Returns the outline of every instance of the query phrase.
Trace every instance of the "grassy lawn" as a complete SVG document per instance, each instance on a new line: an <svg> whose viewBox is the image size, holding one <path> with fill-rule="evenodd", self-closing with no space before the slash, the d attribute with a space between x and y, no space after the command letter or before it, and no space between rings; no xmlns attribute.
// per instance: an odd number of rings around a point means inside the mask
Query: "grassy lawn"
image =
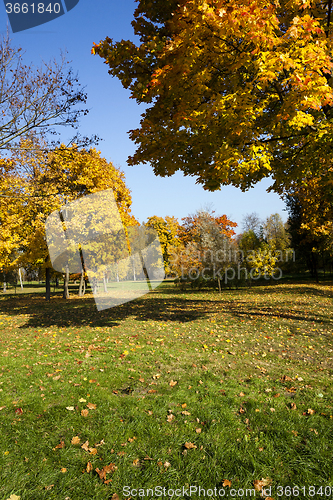
<svg viewBox="0 0 333 500"><path fill-rule="evenodd" d="M333 282L323 284L303 283L283 283L221 292L180 291L172 284L165 283L148 295L114 308L98 312L91 295L66 301L56 296L47 304L39 294L0 295L0 415L1 429L0 452L0 499L38 500L42 499L71 500L143 498L172 498L172 491L181 488L181 495L173 498L205 498L193 488L213 489L206 498L231 498L231 489L239 493L232 496L248 498L244 490L265 485L267 496L274 498L295 498L287 487L299 486L299 498L327 498L333 495L333 410L332 406L333 312ZM153 495L145 490L157 487L166 488L165 496Z"/></svg>

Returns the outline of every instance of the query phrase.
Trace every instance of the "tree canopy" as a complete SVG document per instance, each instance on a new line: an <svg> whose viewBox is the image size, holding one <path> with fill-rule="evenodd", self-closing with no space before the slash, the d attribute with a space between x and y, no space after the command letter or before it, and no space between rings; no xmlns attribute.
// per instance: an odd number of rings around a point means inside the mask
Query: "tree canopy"
<svg viewBox="0 0 333 500"><path fill-rule="evenodd" d="M208 190L217 190L222 185L231 184L245 190L265 177L272 176L274 190L280 193L294 181L300 182L306 176L314 173L318 175L332 163L333 103L331 1L317 0L196 0L158 1L140 0L134 14L133 28L140 39L139 45L127 40L115 42L109 37L93 46L92 52L104 59L112 76L116 76L138 102L146 105L139 128L130 131L130 137L138 147L128 162L132 165L149 162L158 176L169 176L178 170L195 177Z"/></svg>

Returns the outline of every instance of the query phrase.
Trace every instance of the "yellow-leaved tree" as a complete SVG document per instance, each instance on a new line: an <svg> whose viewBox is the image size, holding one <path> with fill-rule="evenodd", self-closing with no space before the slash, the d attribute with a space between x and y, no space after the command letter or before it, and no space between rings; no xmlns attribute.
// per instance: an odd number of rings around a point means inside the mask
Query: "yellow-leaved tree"
<svg viewBox="0 0 333 500"><path fill-rule="evenodd" d="M333 162L332 138L333 134L333 61L332 2L323 0L159 0L153 1L139 0L132 24L140 41L138 45L128 40L115 42L109 37L93 46L92 52L99 55L109 67L109 74L117 77L135 100L146 105L139 128L130 131L130 136L138 148L128 162L132 165L150 162L156 175L169 176L178 170L195 177L207 190L217 190L222 185L231 184L245 190L265 177L272 177L274 190L281 193L284 186L292 181L300 182L307 175L321 175L321 170ZM318 163L318 154L325 160Z"/></svg>
<svg viewBox="0 0 333 500"><path fill-rule="evenodd" d="M20 251L18 255L18 261L20 265L30 264L44 268L46 275L46 297L50 298L50 276L51 264L45 234L45 223L48 216L54 211L58 211L74 200L78 200L87 195L110 189L114 194L121 221L125 228L139 224L131 213L131 197L130 192L125 183L124 174L111 163L101 156L100 152L95 149L78 148L75 144L69 147L63 145L51 151L36 137L32 136L27 139L22 139L20 144L21 148L12 155L15 165L14 172L20 183L20 195L22 202L21 225L17 247ZM64 298L68 298L69 267L65 273L64 288ZM94 213L91 228L96 231L98 227L98 214ZM84 268L81 273L80 293L82 293L84 278ZM89 237L87 232L84 236Z"/></svg>

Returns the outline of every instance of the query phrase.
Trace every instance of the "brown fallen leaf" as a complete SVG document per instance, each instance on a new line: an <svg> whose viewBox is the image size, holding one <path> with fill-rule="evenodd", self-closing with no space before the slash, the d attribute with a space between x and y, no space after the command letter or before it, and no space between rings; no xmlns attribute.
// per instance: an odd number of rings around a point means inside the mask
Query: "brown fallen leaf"
<svg viewBox="0 0 333 500"><path fill-rule="evenodd" d="M232 481L226 480L225 479L222 486L224 487L226 486L231 487L232 483L230 482Z"/></svg>
<svg viewBox="0 0 333 500"><path fill-rule="evenodd" d="M81 448L85 450L85 451L89 451L89 441L87 441L81 445Z"/></svg>
<svg viewBox="0 0 333 500"><path fill-rule="evenodd" d="M239 396L242 397L244 397L246 395L242 392L240 392Z"/></svg>
<svg viewBox="0 0 333 500"><path fill-rule="evenodd" d="M201 428L197 428L195 429L196 433L199 433L197 434L201 433L202 429Z"/></svg>
<svg viewBox="0 0 333 500"><path fill-rule="evenodd" d="M0 411L4 409L5 408L7 407L5 406L1 406L0 409Z"/></svg>
<svg viewBox="0 0 333 500"><path fill-rule="evenodd" d="M111 496L111 500L120 500L120 498L117 493L114 493L112 497Z"/></svg>
<svg viewBox="0 0 333 500"><path fill-rule="evenodd" d="M97 448L89 448L89 451L91 455L96 455L98 452Z"/></svg>
<svg viewBox="0 0 333 500"><path fill-rule="evenodd" d="M76 445L80 444L80 438L78 436L74 436L71 441L71 444Z"/></svg>
<svg viewBox="0 0 333 500"><path fill-rule="evenodd" d="M93 467L90 461L87 463L86 470L86 472L89 473L93 470Z"/></svg>
<svg viewBox="0 0 333 500"><path fill-rule="evenodd" d="M315 411L313 409L309 408L307 411L308 414L311 415L315 414Z"/></svg>
<svg viewBox="0 0 333 500"><path fill-rule="evenodd" d="M292 410L296 410L297 408L296 404L295 403L291 403L291 405L290 405Z"/></svg>
<svg viewBox="0 0 333 500"><path fill-rule="evenodd" d="M132 438L128 438L128 442L132 443L136 438L135 436Z"/></svg>
<svg viewBox="0 0 333 500"><path fill-rule="evenodd" d="M172 379L169 383L169 386L174 387L176 385L177 385L178 382L173 380Z"/></svg>
<svg viewBox="0 0 333 500"><path fill-rule="evenodd" d="M149 390L148 391L149 394L156 393L157 391L153 389Z"/></svg>
<svg viewBox="0 0 333 500"><path fill-rule="evenodd" d="M87 408L91 409L89 410L96 409L97 406L95 405L97 404L89 403L85 406L87 406Z"/></svg>
<svg viewBox="0 0 333 500"><path fill-rule="evenodd" d="M56 447L55 445L54 451L56 449L61 449L65 447L65 442L63 441L61 441L60 444L59 443Z"/></svg>
<svg viewBox="0 0 333 500"><path fill-rule="evenodd" d="M45 486L45 490L51 490L54 486L54 484L50 484L52 485ZM9 498L8 500L10 500Z"/></svg>
<svg viewBox="0 0 333 500"><path fill-rule="evenodd" d="M185 444L185 448L188 449L193 449L197 448L197 446L190 442L186 442Z"/></svg>
<svg viewBox="0 0 333 500"><path fill-rule="evenodd" d="M61 473L66 473L67 472L67 468L61 468Z"/></svg>
<svg viewBox="0 0 333 500"><path fill-rule="evenodd" d="M172 414L169 414L167 417L167 422L171 423L174 419L176 417Z"/></svg>
<svg viewBox="0 0 333 500"><path fill-rule="evenodd" d="M239 413L242 414L246 412L246 411L242 406L239 410Z"/></svg>
<svg viewBox="0 0 333 500"><path fill-rule="evenodd" d="M281 382L292 381L292 378L286 375L283 375L280 380Z"/></svg>
<svg viewBox="0 0 333 500"><path fill-rule="evenodd" d="M267 479L262 478L261 480L256 480L253 482L255 490L257 491L261 491L263 487L270 485L272 481L270 478L265 478Z"/></svg>
<svg viewBox="0 0 333 500"><path fill-rule="evenodd" d="M89 415L89 411L87 409L83 409L82 411L81 409L81 414L83 417L87 417Z"/></svg>
<svg viewBox="0 0 333 500"><path fill-rule="evenodd" d="M138 458L134 460L132 464L134 467L140 467L140 459Z"/></svg>
<svg viewBox="0 0 333 500"><path fill-rule="evenodd" d="M144 383L145 379L141 377L140 376L139 381L142 383Z"/></svg>
<svg viewBox="0 0 333 500"><path fill-rule="evenodd" d="M188 416L192 414L191 413L185 410L186 411L182 411L181 414L184 415Z"/></svg>

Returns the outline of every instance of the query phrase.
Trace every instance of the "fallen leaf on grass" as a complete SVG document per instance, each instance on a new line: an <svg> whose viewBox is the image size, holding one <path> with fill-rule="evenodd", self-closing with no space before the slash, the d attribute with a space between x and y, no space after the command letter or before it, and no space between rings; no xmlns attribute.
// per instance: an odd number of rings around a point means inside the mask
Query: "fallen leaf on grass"
<svg viewBox="0 0 333 500"><path fill-rule="evenodd" d="M241 407L239 410L239 413L242 414L246 412L246 410L245 409Z"/></svg>
<svg viewBox="0 0 333 500"><path fill-rule="evenodd" d="M18 414L23 414L23 409L21 408L17 408L16 410L15 408L15 413Z"/></svg>
<svg viewBox="0 0 333 500"><path fill-rule="evenodd" d="M61 468L61 473L66 473L67 472L67 468Z"/></svg>
<svg viewBox="0 0 333 500"><path fill-rule="evenodd" d="M197 428L195 429L196 433L199 433L197 434L201 433L202 429L201 428Z"/></svg>
<svg viewBox="0 0 333 500"><path fill-rule="evenodd" d="M151 393L156 393L157 391L153 389L149 390L148 389L148 393L153 394Z"/></svg>
<svg viewBox="0 0 333 500"><path fill-rule="evenodd" d="M94 469L102 480L106 481L106 474L115 472L116 469L117 471L117 466L114 465L116 464L110 463L109 465L105 466L100 470L99 468ZM110 482L110 480L107 481Z"/></svg>
<svg viewBox="0 0 333 500"><path fill-rule="evenodd" d="M312 415L316 412L312 409L310 407L307 411L307 413L310 415Z"/></svg>
<svg viewBox="0 0 333 500"><path fill-rule="evenodd" d="M52 485L45 486L45 490L51 490L54 486L54 484L50 484ZM10 500L12 499L7 499Z"/></svg>
<svg viewBox="0 0 333 500"><path fill-rule="evenodd" d="M172 465L170 463L166 461L164 464L165 469L166 468L168 468Z"/></svg>
<svg viewBox="0 0 333 500"><path fill-rule="evenodd" d="M97 405L92 403L89 403L86 405L90 410L95 409L96 409Z"/></svg>
<svg viewBox="0 0 333 500"><path fill-rule="evenodd" d="M185 448L188 449L193 449L197 448L197 446L190 442L186 442L185 444Z"/></svg>
<svg viewBox="0 0 333 500"><path fill-rule="evenodd" d="M0 409L0 411L4 409L5 408L7 407L5 406L1 406Z"/></svg>
<svg viewBox="0 0 333 500"><path fill-rule="evenodd" d="M111 500L120 500L120 496L119 498L118 494L114 493L112 497L111 496Z"/></svg>
<svg viewBox="0 0 333 500"><path fill-rule="evenodd" d="M261 480L256 480L253 482L255 490L257 491L261 491L263 487L270 485L272 481L271 480L270 478L265 478L267 479L262 478Z"/></svg>
<svg viewBox="0 0 333 500"><path fill-rule="evenodd" d="M87 417L89 415L89 411L87 409L83 409L81 412L81 414L83 417Z"/></svg>
<svg viewBox="0 0 333 500"><path fill-rule="evenodd" d="M172 379L169 383L170 386L173 387L176 385L177 385L178 382L173 380Z"/></svg>
<svg viewBox="0 0 333 500"><path fill-rule="evenodd" d="M134 460L132 464L134 467L140 467L140 459L138 458Z"/></svg>
<svg viewBox="0 0 333 500"><path fill-rule="evenodd" d="M21 497L14 494L13 494L6 500L20 500Z"/></svg>
<svg viewBox="0 0 333 500"><path fill-rule="evenodd" d="M297 407L295 403L291 403L291 409L293 410L297 409Z"/></svg>
<svg viewBox="0 0 333 500"><path fill-rule="evenodd" d="M78 436L74 436L71 441L71 444L76 445L80 444L80 438Z"/></svg>
<svg viewBox="0 0 333 500"><path fill-rule="evenodd" d="M74 411L75 410L74 406L69 406L65 408L69 411Z"/></svg>
<svg viewBox="0 0 333 500"><path fill-rule="evenodd" d="M136 441L136 437L135 436L132 438L128 438L128 442L132 443L135 439Z"/></svg>
<svg viewBox="0 0 333 500"><path fill-rule="evenodd" d="M224 487L226 486L231 487L232 483L230 482L232 481L226 480L225 479L222 486Z"/></svg>
<svg viewBox="0 0 333 500"><path fill-rule="evenodd" d="M93 470L93 467L90 461L87 463L86 470L86 472L89 473Z"/></svg>
<svg viewBox="0 0 333 500"><path fill-rule="evenodd" d="M142 383L144 383L145 379L141 377L140 376L139 381Z"/></svg>
<svg viewBox="0 0 333 500"><path fill-rule="evenodd" d="M56 449L61 449L65 447L65 442L63 441L61 441L60 444L59 443L56 447L55 445L54 451Z"/></svg>
<svg viewBox="0 0 333 500"><path fill-rule="evenodd" d="M288 376L284 375L283 375L280 380L281 382L292 381L292 378Z"/></svg>
<svg viewBox="0 0 333 500"><path fill-rule="evenodd" d="M183 415L187 415L185 416L191 415L191 413L185 410L186 411L182 411L181 414Z"/></svg>
<svg viewBox="0 0 333 500"><path fill-rule="evenodd" d="M82 398L80 398L79 401L80 403L85 402L86 402L86 399Z"/></svg>
<svg viewBox="0 0 333 500"><path fill-rule="evenodd" d="M175 417L173 414L169 414L167 417L167 422L171 423Z"/></svg>

